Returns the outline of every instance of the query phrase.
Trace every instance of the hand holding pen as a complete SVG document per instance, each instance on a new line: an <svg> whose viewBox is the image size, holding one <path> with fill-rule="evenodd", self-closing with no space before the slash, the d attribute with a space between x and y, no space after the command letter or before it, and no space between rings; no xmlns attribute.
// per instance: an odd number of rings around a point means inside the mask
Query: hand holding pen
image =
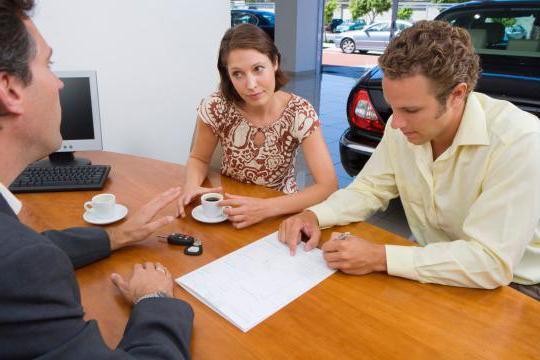
<svg viewBox="0 0 540 360"><path fill-rule="evenodd" d="M362 275L377 271L386 271L386 251L384 245L375 244L353 235L348 232L341 233L333 232L330 240L323 244L321 248L323 252L323 256L329 267L350 274Z"/></svg>

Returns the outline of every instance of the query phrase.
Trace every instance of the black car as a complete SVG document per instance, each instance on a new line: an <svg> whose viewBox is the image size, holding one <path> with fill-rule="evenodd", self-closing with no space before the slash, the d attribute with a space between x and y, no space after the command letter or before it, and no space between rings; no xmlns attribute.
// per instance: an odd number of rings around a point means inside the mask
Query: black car
<svg viewBox="0 0 540 360"><path fill-rule="evenodd" d="M271 12L267 11L248 9L236 9L231 11L231 27L239 24L246 23L252 24L257 26L264 30L274 41L275 23L275 14Z"/></svg>
<svg viewBox="0 0 540 360"><path fill-rule="evenodd" d="M475 90L493 97L510 101L522 109L540 117L540 1L478 1L465 3L454 6L439 14L435 20L444 20L469 30L476 50L481 60L482 72ZM382 137L385 123L393 112L384 99L381 85L383 74L380 67L376 66L360 78L349 94L346 111L350 127L340 137L340 151L341 163L349 175L354 176L362 169ZM525 38L516 39L514 35L517 24L525 30Z"/></svg>

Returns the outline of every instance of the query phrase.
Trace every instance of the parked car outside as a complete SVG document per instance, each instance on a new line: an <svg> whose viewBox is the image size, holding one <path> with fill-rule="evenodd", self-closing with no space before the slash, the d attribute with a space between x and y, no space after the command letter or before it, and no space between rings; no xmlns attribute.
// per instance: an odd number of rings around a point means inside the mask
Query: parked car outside
<svg viewBox="0 0 540 360"><path fill-rule="evenodd" d="M345 53L350 54L358 51L361 53L366 53L369 51L384 51L390 40L391 21L384 21L382 22L377 22L369 25L360 30L344 32L336 36L334 40L335 46L340 48ZM397 20L397 33L408 27L412 26L412 23L402 20Z"/></svg>
<svg viewBox="0 0 540 360"><path fill-rule="evenodd" d="M453 25L462 27L470 31L477 54L480 56L482 71L475 90L493 97L510 101L520 108L540 117L540 39L534 38L534 25L540 23L540 1L519 1L502 0L463 3L450 8L439 14L435 19L447 21ZM347 117L350 126L342 135L339 142L341 162L348 175L354 176L360 171L382 138L385 125L392 112L384 98L381 85L383 74L379 67L375 66L360 78L359 82L354 86L349 95L346 108ZM508 38L503 23L514 18L526 31L526 39Z"/></svg>
<svg viewBox="0 0 540 360"><path fill-rule="evenodd" d="M327 25L325 30L334 33L336 32L336 27L342 24L343 23L343 19L337 18L333 18L330 23Z"/></svg>
<svg viewBox="0 0 540 360"><path fill-rule="evenodd" d="M275 25L275 14L271 12L267 11L248 9L236 9L231 11L231 25L232 27L239 24L246 23L252 24L257 26L264 30L274 41Z"/></svg>
<svg viewBox="0 0 540 360"><path fill-rule="evenodd" d="M336 33L340 33L348 31L359 30L363 28L366 24L365 20L361 19L360 20L344 22L336 27L335 30Z"/></svg>

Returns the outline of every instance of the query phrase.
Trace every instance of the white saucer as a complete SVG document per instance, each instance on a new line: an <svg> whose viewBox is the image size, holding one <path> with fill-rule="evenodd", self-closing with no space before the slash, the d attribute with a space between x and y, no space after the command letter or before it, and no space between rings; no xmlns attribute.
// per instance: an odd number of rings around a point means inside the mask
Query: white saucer
<svg viewBox="0 0 540 360"><path fill-rule="evenodd" d="M192 210L192 214L193 218L201 222L208 223L217 223L222 222L228 219L227 215L223 215L218 217L213 217L211 218L206 216L203 212L203 210L202 205L199 205Z"/></svg>
<svg viewBox="0 0 540 360"><path fill-rule="evenodd" d="M120 204L116 204L114 211L114 216L107 219L97 218L87 211L83 214L83 218L86 222L97 225L103 225L112 223L120 220L124 218L127 214L128 210L126 206Z"/></svg>

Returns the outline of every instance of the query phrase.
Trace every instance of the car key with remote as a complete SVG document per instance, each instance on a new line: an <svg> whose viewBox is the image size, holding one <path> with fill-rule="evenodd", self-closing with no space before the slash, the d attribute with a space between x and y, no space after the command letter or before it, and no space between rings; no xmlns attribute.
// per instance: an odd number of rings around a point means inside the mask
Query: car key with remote
<svg viewBox="0 0 540 360"><path fill-rule="evenodd" d="M172 245L189 246L193 245L195 241L195 238L191 236L185 234L177 233L172 233L167 236L163 235L158 235L158 237L166 239L168 243Z"/></svg>
<svg viewBox="0 0 540 360"><path fill-rule="evenodd" d="M203 251L202 242L198 239L196 239L193 244L194 245L185 248L184 250L184 254L192 256L196 256L201 255Z"/></svg>

